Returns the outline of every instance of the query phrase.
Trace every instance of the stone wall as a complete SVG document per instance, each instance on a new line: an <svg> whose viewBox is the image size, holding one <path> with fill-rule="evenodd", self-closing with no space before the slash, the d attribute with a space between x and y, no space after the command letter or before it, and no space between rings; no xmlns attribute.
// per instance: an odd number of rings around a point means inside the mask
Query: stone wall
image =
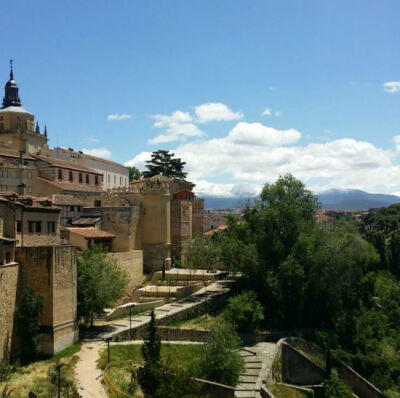
<svg viewBox="0 0 400 398"><path fill-rule="evenodd" d="M182 260L181 256L182 252L182 248L183 242L189 241L192 237L192 201L186 200L182 200L176 198L171 200L171 230L172 256L177 259Z"/></svg>
<svg viewBox="0 0 400 398"><path fill-rule="evenodd" d="M12 264L5 266L0 266L0 361L8 358L11 349L13 333L14 319L14 312L16 303L18 272L18 264Z"/></svg>
<svg viewBox="0 0 400 398"><path fill-rule="evenodd" d="M340 362L337 367L339 375L351 388L354 393L358 396L364 398L383 398L384 396L381 391L348 366Z"/></svg>
<svg viewBox="0 0 400 398"><path fill-rule="evenodd" d="M192 203L192 236L199 235L203 236L202 235L204 231L204 199L195 199Z"/></svg>
<svg viewBox="0 0 400 398"><path fill-rule="evenodd" d="M322 383L325 378L325 370L320 367L287 343L282 343L282 378L285 383L301 385L310 385Z"/></svg>
<svg viewBox="0 0 400 398"><path fill-rule="evenodd" d="M144 244L144 242L142 246L143 250L143 255L144 273L152 273L158 271L162 269L163 263L165 263L166 269L169 269L171 265L171 244Z"/></svg>
<svg viewBox="0 0 400 398"><path fill-rule="evenodd" d="M129 280L127 288L127 291L131 291L138 285L142 283L143 277L143 252L140 250L133 250L131 251L115 253L109 253L108 255L116 260L121 268L127 272Z"/></svg>
<svg viewBox="0 0 400 398"><path fill-rule="evenodd" d="M28 287L33 288L37 294L43 295L44 303L43 313L40 320L42 335L42 353L53 355L78 340L77 314L77 284L76 249L72 246L42 246L40 247L19 247L16 251L16 258L19 264L19 292Z"/></svg>

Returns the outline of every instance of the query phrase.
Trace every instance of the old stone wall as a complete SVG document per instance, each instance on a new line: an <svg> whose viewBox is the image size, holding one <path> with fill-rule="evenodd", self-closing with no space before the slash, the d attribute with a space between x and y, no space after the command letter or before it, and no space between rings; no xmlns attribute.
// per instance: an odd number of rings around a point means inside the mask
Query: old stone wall
<svg viewBox="0 0 400 398"><path fill-rule="evenodd" d="M43 295L44 303L43 313L40 320L42 335L42 351L46 354L53 355L78 340L77 315L77 281L76 258L76 249L72 246L42 246L40 247L17 247L16 256L20 268L18 289L20 293L25 287L32 287L37 294Z"/></svg>
<svg viewBox="0 0 400 398"><path fill-rule="evenodd" d="M351 388L354 393L358 396L364 398L383 398L384 396L382 392L347 365L342 363L337 366L339 375Z"/></svg>
<svg viewBox="0 0 400 398"><path fill-rule="evenodd" d="M131 291L138 285L142 282L143 278L143 252L140 250L131 250L133 251L114 253L109 253L108 255L113 258L117 261L119 266L128 273L129 282L127 287L127 291Z"/></svg>
<svg viewBox="0 0 400 398"><path fill-rule="evenodd" d="M170 269L171 263L171 244L146 244L142 243L143 253L143 261L144 269L143 267L145 273L150 273L161 270L164 262L166 269Z"/></svg>
<svg viewBox="0 0 400 398"><path fill-rule="evenodd" d="M20 246L43 246L60 245L60 216L59 212L45 211L47 212L23 211L17 211L17 220L21 222L21 233L17 233L17 237ZM41 222L41 232L29 232L29 222L36 221ZM55 222L55 232L50 232L48 222Z"/></svg>
<svg viewBox="0 0 400 398"><path fill-rule="evenodd" d="M192 236L199 235L203 236L202 235L204 231L204 199L195 199L192 203Z"/></svg>
<svg viewBox="0 0 400 398"><path fill-rule="evenodd" d="M14 314L16 302L18 274L18 264L11 264L13 265L0 266L0 361L8 358L11 349L14 323Z"/></svg>
<svg viewBox="0 0 400 398"><path fill-rule="evenodd" d="M326 376L325 374L325 370L321 368L287 343L282 343L282 378L285 383L301 385L310 385L322 383Z"/></svg>
<svg viewBox="0 0 400 398"><path fill-rule="evenodd" d="M171 200L171 232L172 254L173 257L179 259L181 262L182 249L183 243L189 241L192 237L192 201L187 200L175 199L177 198Z"/></svg>

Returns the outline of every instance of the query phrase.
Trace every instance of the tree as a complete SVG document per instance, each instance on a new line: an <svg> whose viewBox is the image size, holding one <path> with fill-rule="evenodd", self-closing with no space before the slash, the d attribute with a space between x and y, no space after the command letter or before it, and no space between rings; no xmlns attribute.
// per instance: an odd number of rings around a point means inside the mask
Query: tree
<svg viewBox="0 0 400 398"><path fill-rule="evenodd" d="M152 153L150 161L146 161L146 167L148 170L142 173L143 177L148 178L153 176L160 175L173 178L182 179L186 179L187 173L183 172L183 168L186 163L182 162L180 158L174 158L174 153L164 150L159 150Z"/></svg>
<svg viewBox="0 0 400 398"><path fill-rule="evenodd" d="M120 268L116 260L109 256L101 246L93 245L84 250L78 260L78 316L84 318L86 324L93 325L93 315L102 312L104 308L112 306L124 293L128 282L128 278L126 272Z"/></svg>
<svg viewBox="0 0 400 398"><path fill-rule="evenodd" d="M128 166L129 176L129 181L138 180L141 178L141 173L136 167L132 166Z"/></svg>
<svg viewBox="0 0 400 398"><path fill-rule="evenodd" d="M195 371L198 377L224 384L232 386L236 386L241 371L243 367L243 359L234 351L240 345L240 340L232 325L224 321L221 321L212 327L206 342L202 347L202 351L195 365Z"/></svg>
<svg viewBox="0 0 400 398"><path fill-rule="evenodd" d="M242 331L254 331L256 328L264 318L263 312L264 310L262 306L258 300L254 291L245 291L228 299L228 304L223 314L224 319L236 326L237 330Z"/></svg>
<svg viewBox="0 0 400 398"><path fill-rule="evenodd" d="M325 388L325 398L352 398L353 396L352 392L349 386L340 379L337 375L338 374L333 374L324 382Z"/></svg>
<svg viewBox="0 0 400 398"><path fill-rule="evenodd" d="M161 339L157 332L157 330L154 309L151 312L151 317L149 325L147 331L146 339L142 347L142 352L145 363L145 365L151 363L159 363L160 361Z"/></svg>
<svg viewBox="0 0 400 398"><path fill-rule="evenodd" d="M43 298L41 295L37 295L33 289L28 287L23 290L20 301L15 313L15 318L17 335L21 338L22 342L23 355L26 359L31 360L35 359L38 355L40 351L40 343L39 339L40 335L40 324L39 319L43 311Z"/></svg>

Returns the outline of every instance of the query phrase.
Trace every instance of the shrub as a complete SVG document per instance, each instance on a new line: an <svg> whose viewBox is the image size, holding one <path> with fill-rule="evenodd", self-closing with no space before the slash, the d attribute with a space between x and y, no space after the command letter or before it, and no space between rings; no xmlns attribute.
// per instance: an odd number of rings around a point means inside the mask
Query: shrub
<svg viewBox="0 0 400 398"><path fill-rule="evenodd" d="M325 382L325 398L352 398L352 392L349 386L338 377L337 374L333 373L332 374Z"/></svg>
<svg viewBox="0 0 400 398"><path fill-rule="evenodd" d="M262 306L258 300L254 291L245 291L245 292L230 298L227 306L223 314L224 318L235 326L238 331L254 331L256 328L264 318Z"/></svg>
<svg viewBox="0 0 400 398"><path fill-rule="evenodd" d="M233 328L229 323L222 321L212 327L208 338L206 342L202 347L202 351L194 366L196 375L201 378L232 386L236 386L241 371L243 367L243 360L234 350L239 346L240 340Z"/></svg>

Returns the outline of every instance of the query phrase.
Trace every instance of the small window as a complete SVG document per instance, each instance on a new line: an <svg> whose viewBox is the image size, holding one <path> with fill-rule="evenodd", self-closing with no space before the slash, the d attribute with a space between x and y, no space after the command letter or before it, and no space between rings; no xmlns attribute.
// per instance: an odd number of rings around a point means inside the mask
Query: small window
<svg viewBox="0 0 400 398"><path fill-rule="evenodd" d="M32 187L31 186L27 186L26 191L28 193L32 193Z"/></svg>
<svg viewBox="0 0 400 398"><path fill-rule="evenodd" d="M77 206L77 212L80 212L81 210L81 206Z"/></svg>
<svg viewBox="0 0 400 398"><path fill-rule="evenodd" d="M27 172L27 179L32 179L32 172L28 171L30 172Z"/></svg>
<svg viewBox="0 0 400 398"><path fill-rule="evenodd" d="M54 233L56 232L56 228L55 223L54 221L48 221L47 224L48 229L48 233Z"/></svg>
<svg viewBox="0 0 400 398"><path fill-rule="evenodd" d="M16 231L17 233L21 233L21 221L18 220L16 223Z"/></svg>
<svg viewBox="0 0 400 398"><path fill-rule="evenodd" d="M82 173L79 173L79 183L82 183L83 182L83 178Z"/></svg>
<svg viewBox="0 0 400 398"><path fill-rule="evenodd" d="M116 176L114 174L114 184L116 184Z"/></svg>
<svg viewBox="0 0 400 398"><path fill-rule="evenodd" d="M95 185L98 185L99 183L98 177L96 174L95 179Z"/></svg>
<svg viewBox="0 0 400 398"><path fill-rule="evenodd" d="M74 206L72 205L70 206L68 207L70 207L70 211L74 212L72 211L74 211Z"/></svg>
<svg viewBox="0 0 400 398"><path fill-rule="evenodd" d="M101 207L101 200L95 200L94 203L94 207Z"/></svg>
<svg viewBox="0 0 400 398"><path fill-rule="evenodd" d="M122 187L122 177L120 175L120 184Z"/></svg>
<svg viewBox="0 0 400 398"><path fill-rule="evenodd" d="M28 221L28 231L29 233L33 233L34 231L34 222L32 221Z"/></svg>
<svg viewBox="0 0 400 398"><path fill-rule="evenodd" d="M90 175L86 174L86 184L89 184L89 176Z"/></svg>
<svg viewBox="0 0 400 398"><path fill-rule="evenodd" d="M72 182L73 180L73 173L71 170L69 173L69 181Z"/></svg>
<svg viewBox="0 0 400 398"><path fill-rule="evenodd" d="M60 169L58 169L58 179L61 180L63 179L62 172L62 170Z"/></svg>
<svg viewBox="0 0 400 398"><path fill-rule="evenodd" d="M39 221L36 221L35 224L35 232L37 233L41 233L41 224L43 224Z"/></svg>

